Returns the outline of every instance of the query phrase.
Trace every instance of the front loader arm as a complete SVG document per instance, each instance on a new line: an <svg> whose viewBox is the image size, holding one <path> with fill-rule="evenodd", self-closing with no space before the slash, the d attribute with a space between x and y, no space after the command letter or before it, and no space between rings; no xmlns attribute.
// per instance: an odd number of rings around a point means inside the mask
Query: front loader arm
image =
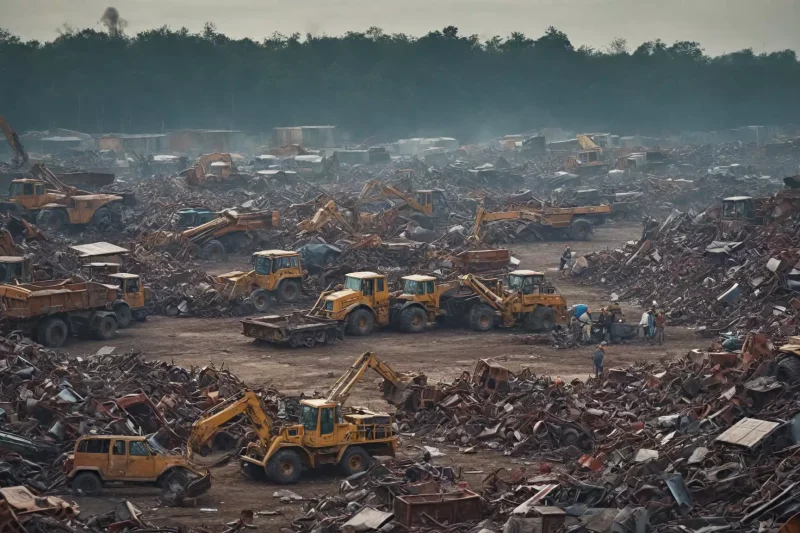
<svg viewBox="0 0 800 533"><path fill-rule="evenodd" d="M251 390L245 390L237 396L229 399L211 408L202 414L194 423L187 444L188 454L190 459L194 452L200 449L205 443L209 441L221 426L236 417L243 414L247 417L260 442L267 448L271 439L272 421L262 406L259 397Z"/></svg>

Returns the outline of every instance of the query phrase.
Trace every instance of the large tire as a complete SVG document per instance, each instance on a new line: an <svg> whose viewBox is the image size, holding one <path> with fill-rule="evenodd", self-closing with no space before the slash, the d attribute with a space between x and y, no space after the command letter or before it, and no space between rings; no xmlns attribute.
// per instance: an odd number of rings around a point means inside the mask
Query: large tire
<svg viewBox="0 0 800 533"><path fill-rule="evenodd" d="M117 321L115 317L110 315L107 315L100 318L97 326L93 331L95 337L99 340L103 340L105 341L113 339L116 335L117 331Z"/></svg>
<svg viewBox="0 0 800 533"><path fill-rule="evenodd" d="M62 319L58 317L51 317L42 321L38 328L37 337L38 343L50 348L59 348L64 345L69 335L69 328L66 322Z"/></svg>
<svg viewBox="0 0 800 533"><path fill-rule="evenodd" d="M362 472L368 469L372 460L368 453L362 447L356 446L349 446L341 458L340 464L345 473L349 476Z"/></svg>
<svg viewBox="0 0 800 533"><path fill-rule="evenodd" d="M550 307L539 305L533 312L526 315L523 325L524 329L530 332L538 333L539 332L549 332L555 327L555 311Z"/></svg>
<svg viewBox="0 0 800 533"><path fill-rule="evenodd" d="M267 477L272 481L279 484L291 484L295 483L299 480L302 470L302 461L296 452L291 449L283 449L278 451L271 457L267 463L266 468Z"/></svg>
<svg viewBox="0 0 800 533"><path fill-rule="evenodd" d="M75 495L93 496L99 496L102 491L102 481L96 473L92 472L80 472L75 476L71 482L71 486L72 490Z"/></svg>
<svg viewBox="0 0 800 533"><path fill-rule="evenodd" d="M280 284L278 290L278 295L281 301L288 303L291 303L295 301L300 297L301 291L300 283L293 279L284 279Z"/></svg>
<svg viewBox="0 0 800 533"><path fill-rule="evenodd" d="M269 292L264 289L259 288L253 291L250 295L249 299L256 311L261 312L265 312L269 309L270 305L270 296Z"/></svg>
<svg viewBox="0 0 800 533"><path fill-rule="evenodd" d="M133 315L128 303L121 302L114 305L114 312L117 318L117 324L118 328L123 329L129 327L133 319Z"/></svg>
<svg viewBox="0 0 800 533"><path fill-rule="evenodd" d="M211 240L202 246L201 254L202 258L208 261L224 261L226 257L226 251L224 246L219 240Z"/></svg>
<svg viewBox="0 0 800 533"><path fill-rule="evenodd" d="M404 309L400 314L399 323L401 331L407 333L421 333L425 331L427 323L427 317L426 313L422 308L415 306Z"/></svg>
<svg viewBox="0 0 800 533"><path fill-rule="evenodd" d="M495 321L495 314L493 309L487 304L476 304L469 310L468 320L470 328L475 331L484 332L493 328Z"/></svg>
<svg viewBox="0 0 800 533"><path fill-rule="evenodd" d="M113 225L113 220L111 211L106 207L100 207L94 214L91 220L91 224L101 231L108 227Z"/></svg>
<svg viewBox="0 0 800 533"><path fill-rule="evenodd" d="M579 218L572 221L569 230L569 235L572 240L590 240L593 229L593 224L588 220Z"/></svg>
<svg viewBox="0 0 800 533"><path fill-rule="evenodd" d="M61 209L43 209L36 215L36 224L39 226L52 231L58 231L63 229L67 224L67 216L65 211Z"/></svg>
<svg viewBox="0 0 800 533"><path fill-rule="evenodd" d="M371 312L367 309L361 308L353 311L348 317L348 333L355 336L366 336L371 334L375 325L375 319Z"/></svg>
<svg viewBox="0 0 800 533"><path fill-rule="evenodd" d="M190 479L188 471L177 466L165 474L159 479L159 486L164 490L170 490L173 485L175 485L184 488L189 484Z"/></svg>
<svg viewBox="0 0 800 533"><path fill-rule="evenodd" d="M776 372L776 378L781 381L790 385L800 381L800 356L792 354L788 354L783 356L777 363Z"/></svg>

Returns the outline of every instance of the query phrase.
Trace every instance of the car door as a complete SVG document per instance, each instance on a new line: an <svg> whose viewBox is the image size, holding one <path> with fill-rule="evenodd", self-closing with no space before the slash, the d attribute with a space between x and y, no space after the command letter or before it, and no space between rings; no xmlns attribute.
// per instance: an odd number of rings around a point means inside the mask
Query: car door
<svg viewBox="0 0 800 533"><path fill-rule="evenodd" d="M118 439L113 441L111 446L109 458L108 473L107 477L110 479L124 478L127 470L127 441Z"/></svg>
<svg viewBox="0 0 800 533"><path fill-rule="evenodd" d="M130 440L128 443L127 474L130 479L142 480L153 479L155 476L155 461L144 441L138 440Z"/></svg>

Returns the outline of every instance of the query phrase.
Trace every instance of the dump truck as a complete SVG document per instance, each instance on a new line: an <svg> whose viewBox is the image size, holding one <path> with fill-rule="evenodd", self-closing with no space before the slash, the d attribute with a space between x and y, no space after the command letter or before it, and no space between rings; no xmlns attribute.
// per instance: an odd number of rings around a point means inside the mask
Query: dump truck
<svg viewBox="0 0 800 533"><path fill-rule="evenodd" d="M75 282L70 279L11 285L0 285L0 302L11 329L20 330L44 346L55 348L61 347L70 335L93 336L101 340L110 340L116 335L118 324L117 319L112 307L117 300L116 287L94 282Z"/></svg>
<svg viewBox="0 0 800 533"><path fill-rule="evenodd" d="M236 301L240 302L249 301L256 311L261 312L267 311L273 298L277 298L284 302L290 303L296 301L301 295L303 274L299 252L280 250L264 250L253 254L254 269L248 272L234 271L219 275L215 279L218 291L229 301Z"/></svg>
<svg viewBox="0 0 800 533"><path fill-rule="evenodd" d="M104 435L92 435L79 438L63 465L67 484L77 496L98 496L102 493L103 485L109 482L132 484L150 484L158 486L165 490L180 490L184 498L194 498L208 491L211 485L211 477L209 472L202 472L194 468L183 455L173 454L162 448L152 436Z"/></svg>
<svg viewBox="0 0 800 533"><path fill-rule="evenodd" d="M308 315L298 312L286 316L272 315L260 317L250 317L242 320L243 329L242 335L275 345L287 345L292 348L303 347L312 347L318 344L331 344L343 337L342 329L338 321Z"/></svg>
<svg viewBox="0 0 800 533"><path fill-rule="evenodd" d="M29 172L33 177L12 180L9 193L9 201L2 205L3 210L35 221L37 225L52 230L59 230L68 225L83 225L90 224L101 229L118 224L121 219L121 211L125 198L115 194L95 194L67 185L44 165L38 164L32 167Z"/></svg>
<svg viewBox="0 0 800 533"><path fill-rule="evenodd" d="M240 213L234 210L225 210L208 222L181 232L158 231L143 237L144 244L153 248L162 248L183 250L189 257L199 257L211 261L223 261L229 252L243 251L259 240L259 232L275 228L279 225L280 215L278 211L259 211L247 213Z"/></svg>
<svg viewBox="0 0 800 533"><path fill-rule="evenodd" d="M117 286L117 298L112 307L117 318L118 328L123 329L128 327L132 324L133 320L144 321L150 313L146 304L151 298L151 291L144 286L139 275L135 274L120 272L120 265L116 263L104 263L95 262L82 265L92 280L98 280L105 284Z"/></svg>
<svg viewBox="0 0 800 533"><path fill-rule="evenodd" d="M343 290L322 292L309 315L340 321L351 335L363 336L371 334L377 326L393 326L405 333L420 333L425 331L429 323L442 321L465 325L476 331L487 331L499 323L503 327L523 326L526 330L535 332L552 330L555 326L566 323L566 301L545 278L544 273L527 270L517 270L508 274L508 290L497 280L485 283L470 273L452 281L442 282L431 276L415 275L402 277L403 288L400 294L390 296L386 276L372 272L357 272L346 275Z"/></svg>
<svg viewBox="0 0 800 533"><path fill-rule="evenodd" d="M576 152L575 156L568 157L564 164L564 170L582 175L605 171L610 164L604 160L604 156L602 148L593 141L589 136L580 134L576 137L580 149Z"/></svg>
<svg viewBox="0 0 800 533"><path fill-rule="evenodd" d="M284 426L273 433L274 423L257 394L251 390L244 390L203 413L194 423L187 444L189 458L201 453L223 425L241 415L249 421L256 439L248 443L238 457L245 476L258 479L266 477L271 482L282 484L296 483L300 478L303 469L315 469L323 465L338 465L347 476L366 471L375 455L395 456L397 437L393 432L391 415L361 409L344 415L340 401L325 399L304 399L300 401L301 409L301 424Z"/></svg>
<svg viewBox="0 0 800 533"><path fill-rule="evenodd" d="M520 209L511 211L490 212L479 206L477 210L473 230L470 239L476 242L483 242L486 237L485 227L487 223L503 220L520 220L526 222L531 230L541 239L556 238L568 238L574 240L589 240L596 226L604 224L612 212L610 205L599 205L562 208L553 207L531 208Z"/></svg>
<svg viewBox="0 0 800 533"><path fill-rule="evenodd" d="M212 153L202 155L198 158L193 166L179 173L185 177L186 181L189 186L207 186L223 184L236 185L245 185L247 176L239 172L230 153Z"/></svg>
<svg viewBox="0 0 800 533"><path fill-rule="evenodd" d="M217 212L203 208L186 208L176 211L174 216L175 224L174 228L181 229L190 229L210 222L219 216Z"/></svg>

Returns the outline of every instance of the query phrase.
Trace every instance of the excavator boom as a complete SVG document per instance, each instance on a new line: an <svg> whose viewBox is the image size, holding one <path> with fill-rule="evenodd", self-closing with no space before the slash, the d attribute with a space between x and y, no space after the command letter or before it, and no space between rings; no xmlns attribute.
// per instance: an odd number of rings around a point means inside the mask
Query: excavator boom
<svg viewBox="0 0 800 533"><path fill-rule="evenodd" d="M238 395L230 398L204 412L192 425L192 430L187 443L187 447L189 458L214 436L219 427L236 417L243 414L247 417L260 442L267 448L271 439L272 421L264 409L258 396L251 390L244 390Z"/></svg>
<svg viewBox="0 0 800 533"><path fill-rule="evenodd" d="M353 364L337 381L328 392L326 400L332 402L338 402L343 405L355 384L361 377L368 368L372 368L387 381L396 387L403 387L402 377L371 352L364 352Z"/></svg>
<svg viewBox="0 0 800 533"><path fill-rule="evenodd" d="M0 114L0 126L9 144L14 155L12 162L14 166L21 166L26 165L29 161L29 157L22 144L16 132L12 130L4 117Z"/></svg>

